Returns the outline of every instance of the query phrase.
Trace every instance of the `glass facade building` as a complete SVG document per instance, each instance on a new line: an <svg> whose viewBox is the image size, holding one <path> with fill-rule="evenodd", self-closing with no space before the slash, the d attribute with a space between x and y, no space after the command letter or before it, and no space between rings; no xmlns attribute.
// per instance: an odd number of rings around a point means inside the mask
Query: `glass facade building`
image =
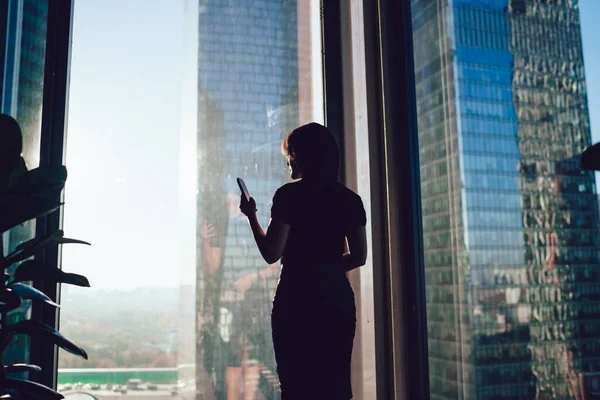
<svg viewBox="0 0 600 400"><path fill-rule="evenodd" d="M197 253L196 309L197 317L196 354L197 392L223 400L233 385L248 399L258 392L267 398L277 397L278 383L271 339L270 312L279 274L279 266L266 264L256 247L246 219L239 211L239 189L236 182L237 176L243 178L257 203L262 225L267 226L272 195L289 177L280 146L283 137L302 122L308 122L320 118L313 111L322 101L313 101L310 89L312 82L311 1L230 1L208 0L199 2L198 41L197 200Z"/></svg>
<svg viewBox="0 0 600 400"><path fill-rule="evenodd" d="M505 0L412 0L421 175L431 395L431 399L572 398L582 392L577 376L583 372L597 372L600 330L592 321L598 314L597 277L599 241L597 197L593 174L580 171L577 156L591 141L577 1Z"/></svg>

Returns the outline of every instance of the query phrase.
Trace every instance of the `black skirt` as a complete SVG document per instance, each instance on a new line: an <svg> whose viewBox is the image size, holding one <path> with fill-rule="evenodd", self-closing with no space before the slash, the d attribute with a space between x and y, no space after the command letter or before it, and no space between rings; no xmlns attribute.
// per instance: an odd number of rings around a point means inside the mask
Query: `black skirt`
<svg viewBox="0 0 600 400"><path fill-rule="evenodd" d="M275 354L282 393L282 400L309 399L347 400L352 398L351 380L351 357L356 325L356 311L353 291L341 267L318 266L320 268L293 268L304 273L291 276L283 271L274 300L272 315L272 331Z"/></svg>

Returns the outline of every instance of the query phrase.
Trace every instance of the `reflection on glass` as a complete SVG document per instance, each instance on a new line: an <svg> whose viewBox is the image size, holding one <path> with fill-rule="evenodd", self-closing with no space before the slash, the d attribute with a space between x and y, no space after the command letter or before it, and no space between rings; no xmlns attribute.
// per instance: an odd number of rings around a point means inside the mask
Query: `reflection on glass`
<svg viewBox="0 0 600 400"><path fill-rule="evenodd" d="M65 394L83 390L99 397L173 396L183 399L279 399L277 377L271 338L270 313L280 265L266 265L256 249L246 220L239 212L239 191L235 178L243 177L263 216L269 215L271 197L288 176L279 141L294 127L310 121L324 122L319 1L310 0L287 1L203 0L148 2L110 0L103 2L76 2L67 155L70 178L66 188L65 230L92 243L89 249L66 248L62 251L65 268L88 276L93 289L85 291L65 286L62 291L61 331L88 350L91 359L85 363L62 352L59 358L59 387ZM183 65L175 58L181 38Z"/></svg>
<svg viewBox="0 0 600 400"><path fill-rule="evenodd" d="M0 89L1 112L13 116L18 122L21 128L23 139L23 157L29 170L39 166L43 89L46 46L46 34L48 10L48 0L9 0L0 5L0 18L6 21L6 30L0 33L0 57L2 75ZM8 253L21 243L32 238L35 233L35 221L30 221L3 234L2 241L4 254ZM5 363L26 362L28 358L29 337L17 334L3 359ZM9 314L9 323L15 323L29 317L31 303L27 300L21 307Z"/></svg>
<svg viewBox="0 0 600 400"><path fill-rule="evenodd" d="M578 7L578 1L506 0L412 0L421 169L431 393L433 399L496 399L501 398L580 399L587 395L596 374L600 372L599 349L600 327L594 322L598 315L600 287L597 282L599 240L597 195L593 175L579 170L578 155L591 142Z"/></svg>
<svg viewBox="0 0 600 400"><path fill-rule="evenodd" d="M285 182L287 170L280 148L281 139L297 125L312 121L322 121L323 109L322 92L318 90L320 63L320 38L313 39L313 29L319 29L318 1L236 1L225 4L218 0L200 1L198 28L197 168L197 261L196 304L197 308L196 361L196 391L205 398L226 399L255 399L257 395L270 399L278 398L278 381L271 337L270 311L279 273L279 264L266 265L255 246L246 219L239 211L239 190L236 183L237 176L243 178L261 210L269 210L272 194Z"/></svg>

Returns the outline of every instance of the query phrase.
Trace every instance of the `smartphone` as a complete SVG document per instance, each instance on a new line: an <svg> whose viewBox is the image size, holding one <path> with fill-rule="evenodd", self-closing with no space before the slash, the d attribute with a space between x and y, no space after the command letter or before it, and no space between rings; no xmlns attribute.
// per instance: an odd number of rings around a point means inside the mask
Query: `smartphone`
<svg viewBox="0 0 600 400"><path fill-rule="evenodd" d="M245 197L247 201L249 201L251 196L250 195L248 190L245 184L244 180L238 177L237 180L238 185L242 193Z"/></svg>

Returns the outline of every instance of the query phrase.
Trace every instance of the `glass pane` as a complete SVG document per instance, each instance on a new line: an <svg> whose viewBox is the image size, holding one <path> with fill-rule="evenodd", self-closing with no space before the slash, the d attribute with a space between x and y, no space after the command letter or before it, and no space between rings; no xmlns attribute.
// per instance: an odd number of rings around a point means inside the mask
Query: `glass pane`
<svg viewBox="0 0 600 400"><path fill-rule="evenodd" d="M280 2L276 1L231 2L226 6L219 1L200 3L198 27L198 98L197 137L189 145L197 144L196 247L197 260L195 297L197 306L196 347L196 384L203 396L232 399L241 393L244 399L254 399L258 392L267 398L277 398L278 385L274 355L272 348L270 318L271 302L279 276L279 264L266 265L255 245L245 217L238 211L239 193L235 177L242 177L257 202L262 225L266 226L270 213L271 199L276 189L288 179L287 166L279 148L282 138L298 124L323 120L319 6L317 1Z"/></svg>
<svg viewBox="0 0 600 400"><path fill-rule="evenodd" d="M43 91L46 45L46 36L48 9L48 0L3 1L0 7L0 56L2 56L0 70L2 75L0 91L1 112L15 118L20 125L23 138L23 151L22 156L29 170L39 167ZM14 250L19 244L32 238L35 234L35 221L29 221L7 232L2 235L2 249L5 255ZM29 354L29 338L24 335L16 335L3 360L7 364L28 362ZM8 315L8 323L15 323L29 318L31 310L31 301L24 301L22 306Z"/></svg>
<svg viewBox="0 0 600 400"><path fill-rule="evenodd" d="M412 0L414 53L419 131L431 399L484 399L517 398L557 399L588 398L600 379L600 325L596 323L600 310L598 275L600 240L597 190L594 175L579 169L578 156L584 148L600 138L591 128L588 102L598 98L598 91L586 90L586 69L590 81L597 79L597 56L584 66L584 48L595 53L596 23L600 10L596 1L480 0Z"/></svg>
<svg viewBox="0 0 600 400"><path fill-rule="evenodd" d="M324 122L319 2L314 0L282 1L207 0L138 2L133 0L113 0L106 2L82 1L75 2L67 160L70 176L67 186L64 229L68 236L91 241L92 248L64 246L63 269L89 276L92 289L63 287L61 331L88 350L91 360L83 361L61 352L59 363L59 384L63 394L85 390L101 398L113 396L176 396L183 399L279 398L270 327L270 310L280 266L266 265L255 247L247 221L238 213L239 193L235 178L243 177L258 205L261 224L267 225L272 194L287 180L287 167L280 150L280 141L294 126L311 121Z"/></svg>
<svg viewBox="0 0 600 400"><path fill-rule="evenodd" d="M66 395L76 392L88 392L101 399L148 393L151 398L171 397L171 391L177 386L179 303L178 257L178 165L182 78L183 5L182 1L105 1L84 0L74 2L66 164L69 174L65 190L64 229L66 236L89 241L92 247L69 245L63 247L62 269L89 277L91 288L62 285L61 292L61 332L88 352L89 360L85 361L63 351L59 352L58 389Z"/></svg>

